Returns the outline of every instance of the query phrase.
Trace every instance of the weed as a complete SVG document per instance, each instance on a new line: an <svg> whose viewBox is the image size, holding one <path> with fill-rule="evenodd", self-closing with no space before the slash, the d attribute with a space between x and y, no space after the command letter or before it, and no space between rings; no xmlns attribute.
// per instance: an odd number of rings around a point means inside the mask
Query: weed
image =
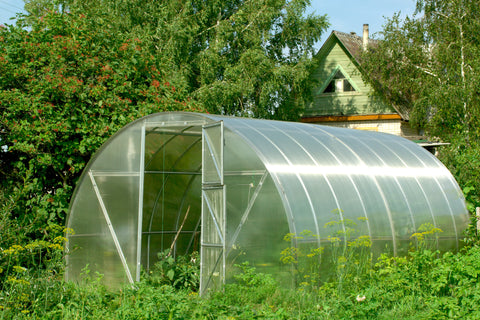
<svg viewBox="0 0 480 320"><path fill-rule="evenodd" d="M160 285L170 285L178 289L182 288L191 290L196 292L199 288L200 274L200 260L198 256L198 252L194 252L190 255L182 256L175 258L170 255L170 250L166 250L166 251L158 253L158 261L149 273L147 280L151 285L159 286Z"/></svg>
<svg viewBox="0 0 480 320"><path fill-rule="evenodd" d="M308 290L317 290L324 282L334 282L340 293L345 282L358 283L370 270L372 257L370 252L371 240L368 235L358 235L357 224L354 220L344 218L337 210L338 219L325 223L324 227L329 230L330 235L323 241L326 245L322 246L318 246L318 240L321 237L308 230L302 231L298 236L291 233L285 235L284 240L292 243L296 242L298 246L291 246L284 249L280 254L280 262L291 265L294 271L296 286ZM366 223L366 218L359 218L357 222Z"/></svg>

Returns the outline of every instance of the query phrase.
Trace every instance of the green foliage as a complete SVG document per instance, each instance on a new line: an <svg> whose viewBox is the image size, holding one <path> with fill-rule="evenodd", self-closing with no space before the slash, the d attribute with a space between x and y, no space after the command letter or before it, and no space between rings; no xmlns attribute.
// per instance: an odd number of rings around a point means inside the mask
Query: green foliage
<svg viewBox="0 0 480 320"><path fill-rule="evenodd" d="M240 269L240 273L234 275L235 283L228 285L225 290L229 297L239 304L246 303L260 303L273 294L278 286L270 274L257 273L255 268L250 266L249 262L245 262L240 265L235 265ZM248 291L248 297L246 294Z"/></svg>
<svg viewBox="0 0 480 320"><path fill-rule="evenodd" d="M335 284L340 293L345 282L357 283L368 274L371 268L371 261L372 257L370 252L371 240L369 236L361 234L362 226L350 219L344 217L343 212L336 210L337 219L329 222L324 225L329 235L326 239L322 239L308 230L304 230L297 236L289 232L283 239L293 245L286 248L280 253L280 262L293 266L296 285L308 290L317 290L323 283ZM367 218L357 218L358 223L365 223Z"/></svg>
<svg viewBox="0 0 480 320"><path fill-rule="evenodd" d="M422 239L417 247L413 246L407 257L393 257L384 253L368 271L355 281L356 269L350 269L351 276L346 276L340 291L337 278L324 282L313 290L302 285L294 289L280 288L270 275L259 273L247 263L238 266L238 272L235 276L235 281L226 285L223 292L213 293L207 297L199 297L197 292L180 285L176 288L168 277L169 284L158 280L158 273L144 274L141 281L132 286L126 286L118 291L108 291L100 282L101 275L91 275L86 267L82 285L64 282L59 276L44 269L26 269L12 262L10 269L11 280L5 283L0 294L0 317L11 319L41 318L46 319L187 319L377 319L394 318L427 319L476 318L480 316L478 309L480 298L478 283L480 275L480 247L475 245L464 248L462 252L441 254L429 248L427 238L434 238L438 231L426 224L413 238ZM160 262L167 274L173 264L168 261ZM303 232L301 237L311 236L312 232ZM25 252L12 246L11 251Z"/></svg>
<svg viewBox="0 0 480 320"><path fill-rule="evenodd" d="M298 116L309 93L309 68L315 45L328 25L326 16L306 15L305 10L310 5L310 0L250 0L206 1L200 0L152 2L135 0L123 1L67 1L69 11L85 13L90 20L106 19L117 33L130 35L142 39L153 55L162 62L163 70L168 70L168 79L174 79L211 113L282 119L294 119Z"/></svg>
<svg viewBox="0 0 480 320"><path fill-rule="evenodd" d="M455 136L464 137L467 141L477 141L479 136L478 125L479 118L477 86L480 75L480 65L477 58L480 48L476 37L480 22L477 1L443 1L418 0L417 5L417 15L401 20L398 14L387 20L381 33L382 41L364 56L362 64L367 80L372 83L377 93L401 110L405 117L415 125L425 128L431 136L435 136L445 139Z"/></svg>
<svg viewBox="0 0 480 320"><path fill-rule="evenodd" d="M18 244L13 244L9 248L0 250L0 310L3 310L3 314L29 314L32 310L32 306L41 301L38 301L40 292L46 292L55 286L55 282L57 282L63 277L63 265L62 260L66 238L58 235L68 231L59 226L51 226L46 229L47 234L43 240L33 240L23 246ZM44 307L52 307L49 301L44 300Z"/></svg>
<svg viewBox="0 0 480 320"><path fill-rule="evenodd" d="M158 260L150 272L147 282L152 285L158 286L159 285L169 285L179 289L187 289L195 292L199 290L200 272L200 262L197 251L187 256L179 256L175 258L170 255L170 250L167 250L158 254Z"/></svg>

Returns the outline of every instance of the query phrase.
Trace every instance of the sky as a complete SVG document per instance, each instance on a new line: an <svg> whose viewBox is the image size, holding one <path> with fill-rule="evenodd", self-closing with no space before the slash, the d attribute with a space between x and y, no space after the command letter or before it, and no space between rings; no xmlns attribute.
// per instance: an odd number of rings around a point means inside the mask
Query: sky
<svg viewBox="0 0 480 320"><path fill-rule="evenodd" d="M307 11L322 15L327 14L331 26L323 36L320 45L326 40L333 30L339 31L347 33L354 32L361 36L363 32L363 24L369 24L369 29L370 35L380 32L385 21L385 17L391 18L395 13L400 12L403 18L407 15L412 16L415 10L416 0L311 0L311 8Z"/></svg>
<svg viewBox="0 0 480 320"><path fill-rule="evenodd" d="M321 15L326 14L328 15L331 26L326 33L322 35L322 41L317 45L320 46L328 37L332 30L342 31L347 33L355 31L358 35L362 35L363 24L369 24L369 30L371 34L381 31L384 21L384 17L392 17L394 13L401 12L403 16L413 14L415 7L416 0L311 0L311 7L308 11L309 13L314 12ZM22 12L24 3L23 0L0 0L0 24L13 23L9 18L14 17L16 12Z"/></svg>

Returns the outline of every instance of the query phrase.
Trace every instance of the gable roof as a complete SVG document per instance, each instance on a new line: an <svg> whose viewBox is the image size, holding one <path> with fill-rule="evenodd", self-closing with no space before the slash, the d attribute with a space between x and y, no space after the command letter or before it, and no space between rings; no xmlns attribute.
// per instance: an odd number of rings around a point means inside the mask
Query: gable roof
<svg viewBox="0 0 480 320"><path fill-rule="evenodd" d="M359 65L360 63L360 58L363 51L363 38L359 36L355 33L346 33L334 30L329 37L322 46L316 55L318 56L327 51L337 42L338 42L345 52ZM378 40L368 38L368 46L374 46L378 44Z"/></svg>
<svg viewBox="0 0 480 320"><path fill-rule="evenodd" d="M363 50L363 37L359 36L355 32L347 33L334 30L322 46L315 56L318 58L327 55L329 51L337 42L343 50L350 58L359 68L360 72L362 72L362 68L360 68L361 62L361 57ZM395 110L404 120L408 120L409 118L408 112L403 112L395 105L391 105ZM378 46L379 40L368 38L368 46L372 47Z"/></svg>

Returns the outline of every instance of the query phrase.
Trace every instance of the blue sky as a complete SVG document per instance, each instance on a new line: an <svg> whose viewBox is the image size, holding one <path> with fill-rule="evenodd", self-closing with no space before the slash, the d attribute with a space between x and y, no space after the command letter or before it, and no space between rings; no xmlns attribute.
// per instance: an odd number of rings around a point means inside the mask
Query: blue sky
<svg viewBox="0 0 480 320"><path fill-rule="evenodd" d="M322 41L319 45L328 37L332 30L347 32L355 31L358 35L362 33L364 23L368 23L371 34L380 31L384 22L384 17L391 17L396 12L401 12L403 17L405 14L412 15L415 8L416 0L311 0L312 7L309 11L328 15L331 26L322 37ZM0 0L0 24L12 23L9 18L15 16L15 13L23 10L23 0Z"/></svg>
<svg viewBox="0 0 480 320"><path fill-rule="evenodd" d="M9 20L9 18L14 17L17 12L19 12L23 11L24 3L22 0L0 0L0 24L6 24L4 23L12 24L12 21Z"/></svg>
<svg viewBox="0 0 480 320"><path fill-rule="evenodd" d="M318 14L327 14L331 25L327 32L322 37L322 44L333 30L345 32L355 32L360 36L363 31L363 24L369 24L369 30L370 34L376 33L382 30L382 26L385 21L384 17L392 17L397 12L401 12L402 18L406 15L412 16L415 9L416 0L311 0L312 8L309 10Z"/></svg>

